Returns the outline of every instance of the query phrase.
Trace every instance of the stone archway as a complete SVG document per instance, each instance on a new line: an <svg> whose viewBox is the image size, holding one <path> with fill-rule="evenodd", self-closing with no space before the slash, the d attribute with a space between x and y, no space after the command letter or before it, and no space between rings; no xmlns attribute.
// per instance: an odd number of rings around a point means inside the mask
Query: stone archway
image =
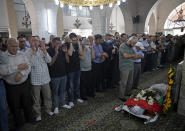
<svg viewBox="0 0 185 131"><path fill-rule="evenodd" d="M168 16L172 10L176 8L176 7L184 2L184 0L158 0L153 6L149 12L145 22L145 32L148 32L148 25L152 15L153 13L155 17L155 32L163 32L164 30L164 25Z"/></svg>

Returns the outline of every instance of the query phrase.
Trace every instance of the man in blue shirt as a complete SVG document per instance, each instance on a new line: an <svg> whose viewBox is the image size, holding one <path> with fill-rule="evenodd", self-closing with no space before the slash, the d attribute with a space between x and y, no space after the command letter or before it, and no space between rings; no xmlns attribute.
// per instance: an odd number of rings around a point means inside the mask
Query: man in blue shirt
<svg viewBox="0 0 185 131"><path fill-rule="evenodd" d="M98 91L102 91L102 81L103 81L102 79L103 67L102 63L105 61L106 57L108 57L107 53L104 52L102 48L102 45L100 44L102 39L102 36L98 34L94 36L95 38L95 42L93 46L94 48L95 56L95 60L94 58L92 63L93 77L93 85L94 89L96 89Z"/></svg>
<svg viewBox="0 0 185 131"><path fill-rule="evenodd" d="M137 56L138 55L142 56L137 58L139 59L135 59L134 62L134 73L133 80L133 84L132 88L134 89L135 88L136 89L138 85L139 79L141 72L141 58L144 58L144 53L141 51L145 49L142 43L141 42L137 42L135 46L134 48L133 46L133 49Z"/></svg>

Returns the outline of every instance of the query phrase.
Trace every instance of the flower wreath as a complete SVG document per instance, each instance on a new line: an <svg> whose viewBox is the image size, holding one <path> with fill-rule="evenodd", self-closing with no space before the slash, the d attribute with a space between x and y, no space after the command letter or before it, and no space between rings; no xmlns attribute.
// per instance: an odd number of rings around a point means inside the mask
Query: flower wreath
<svg viewBox="0 0 185 131"><path fill-rule="evenodd" d="M172 91L175 85L174 82L175 84L175 70L171 65L170 68L168 72L168 87L166 97L163 104L163 113L167 113L172 107Z"/></svg>

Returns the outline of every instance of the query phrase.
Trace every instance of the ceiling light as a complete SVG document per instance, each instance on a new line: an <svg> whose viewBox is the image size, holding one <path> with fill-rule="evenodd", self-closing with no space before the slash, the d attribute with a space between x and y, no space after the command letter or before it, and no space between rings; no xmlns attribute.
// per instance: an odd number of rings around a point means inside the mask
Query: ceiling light
<svg viewBox="0 0 185 131"><path fill-rule="evenodd" d="M58 6L59 4L59 0L54 0L56 5Z"/></svg>
<svg viewBox="0 0 185 131"><path fill-rule="evenodd" d="M103 5L100 5L100 9L102 10L103 9Z"/></svg>
<svg viewBox="0 0 185 131"><path fill-rule="evenodd" d="M69 5L69 9L72 9L72 7L73 6Z"/></svg>
<svg viewBox="0 0 185 131"><path fill-rule="evenodd" d="M79 9L82 10L82 6L79 6Z"/></svg>
<svg viewBox="0 0 185 131"><path fill-rule="evenodd" d="M111 2L109 5L110 9L113 5Z"/></svg>
<svg viewBox="0 0 185 131"><path fill-rule="evenodd" d="M90 10L94 9L93 8L93 6L90 6Z"/></svg>
<svg viewBox="0 0 185 131"><path fill-rule="evenodd" d="M61 1L60 3L60 7L63 8L64 6L64 5Z"/></svg>
<svg viewBox="0 0 185 131"><path fill-rule="evenodd" d="M117 5L120 5L120 1L117 1Z"/></svg>

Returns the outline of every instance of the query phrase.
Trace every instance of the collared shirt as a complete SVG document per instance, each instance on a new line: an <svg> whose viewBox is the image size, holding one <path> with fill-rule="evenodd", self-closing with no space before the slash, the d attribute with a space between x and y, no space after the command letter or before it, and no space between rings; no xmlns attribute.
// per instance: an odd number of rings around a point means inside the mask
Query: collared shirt
<svg viewBox="0 0 185 131"><path fill-rule="evenodd" d="M23 49L19 48L19 51L25 52L30 48L25 46L25 48Z"/></svg>
<svg viewBox="0 0 185 131"><path fill-rule="evenodd" d="M140 50L141 51L137 51L136 47L133 47L133 49L137 56L138 55L142 55L144 58L144 53ZM139 63L141 62L141 58L139 59L134 60L134 62Z"/></svg>
<svg viewBox="0 0 185 131"><path fill-rule="evenodd" d="M1 64L0 67L0 75L2 75L2 77L8 84L17 85L24 83L26 81L31 70L31 66L30 62L25 54L25 53L19 51L15 54L17 55L12 55L7 51L6 50L5 54L7 58L7 63L5 64ZM26 70L18 70L18 68L17 68L19 64L26 64L30 67ZM18 82L15 82L14 77L15 79L15 75L19 72L23 75L22 79Z"/></svg>
<svg viewBox="0 0 185 131"><path fill-rule="evenodd" d="M31 48L27 53L29 55L31 63L31 84L34 85L43 85L49 83L51 79L50 78L49 72L48 69L47 63L50 63L51 62L51 58L48 54L47 52L46 57L40 49L37 50L36 55L33 55L33 52Z"/></svg>
<svg viewBox="0 0 185 131"><path fill-rule="evenodd" d="M96 63L102 63L101 56L104 52L101 45L100 44L98 45L94 44L93 48L94 46L95 58L94 60L93 58L93 62Z"/></svg>
<svg viewBox="0 0 185 131"><path fill-rule="evenodd" d="M133 70L134 68L134 60L131 58L125 58L123 55L123 53L132 54L134 54L134 49L133 51L132 47L128 46L128 45L124 43L122 44L121 45L119 49L119 69L122 70Z"/></svg>
<svg viewBox="0 0 185 131"><path fill-rule="evenodd" d="M87 47L86 45L85 50L85 54L84 59L80 60L80 67L81 71L90 71L91 69L91 50L88 45Z"/></svg>

